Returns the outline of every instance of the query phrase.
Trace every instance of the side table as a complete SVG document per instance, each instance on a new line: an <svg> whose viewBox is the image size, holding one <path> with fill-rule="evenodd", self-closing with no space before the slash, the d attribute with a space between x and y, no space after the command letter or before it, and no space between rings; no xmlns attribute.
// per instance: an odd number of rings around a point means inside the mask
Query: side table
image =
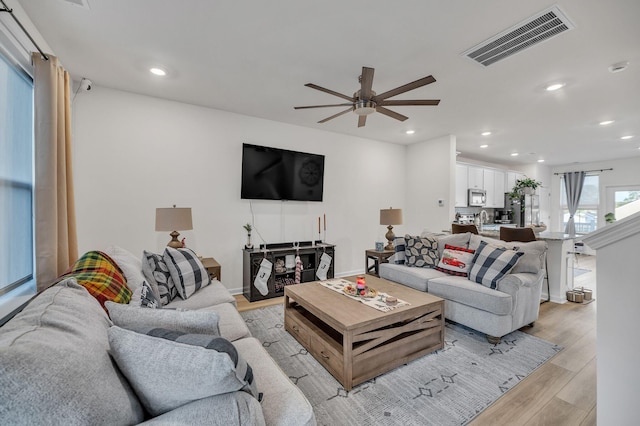
<svg viewBox="0 0 640 426"><path fill-rule="evenodd" d="M203 258L200 260L207 271L211 280L216 279L221 282L221 266L215 259L211 257Z"/></svg>
<svg viewBox="0 0 640 426"><path fill-rule="evenodd" d="M365 273L379 277L379 265L382 263L387 263L389 258L395 253L395 250L386 250L380 251L373 249L369 249L365 251ZM370 260L373 260L373 265L370 265Z"/></svg>

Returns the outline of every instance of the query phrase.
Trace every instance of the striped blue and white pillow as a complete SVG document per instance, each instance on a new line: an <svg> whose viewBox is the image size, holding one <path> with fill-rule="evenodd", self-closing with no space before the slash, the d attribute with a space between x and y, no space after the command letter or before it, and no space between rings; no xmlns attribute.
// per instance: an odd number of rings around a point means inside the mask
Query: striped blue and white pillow
<svg viewBox="0 0 640 426"><path fill-rule="evenodd" d="M492 289L496 289L498 281L512 270L519 259L524 253L497 247L490 246L482 240L474 255L471 268L469 272L469 280L476 282Z"/></svg>
<svg viewBox="0 0 640 426"><path fill-rule="evenodd" d="M210 278L202 263L191 249L185 248L175 249L167 246L163 255L172 279L180 297L185 300L200 289L210 284L211 282Z"/></svg>
<svg viewBox="0 0 640 426"><path fill-rule="evenodd" d="M394 264L405 264L406 256L405 252L406 250L406 242L405 237L396 237L393 242L395 251L394 258Z"/></svg>

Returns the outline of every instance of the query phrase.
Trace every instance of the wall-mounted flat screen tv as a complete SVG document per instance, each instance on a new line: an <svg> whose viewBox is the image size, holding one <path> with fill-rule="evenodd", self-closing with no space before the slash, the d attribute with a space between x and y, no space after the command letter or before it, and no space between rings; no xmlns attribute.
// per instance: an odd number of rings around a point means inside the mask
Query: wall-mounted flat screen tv
<svg viewBox="0 0 640 426"><path fill-rule="evenodd" d="M243 144L242 167L241 198L246 199L311 201L323 201L324 155L320 155L248 144Z"/></svg>

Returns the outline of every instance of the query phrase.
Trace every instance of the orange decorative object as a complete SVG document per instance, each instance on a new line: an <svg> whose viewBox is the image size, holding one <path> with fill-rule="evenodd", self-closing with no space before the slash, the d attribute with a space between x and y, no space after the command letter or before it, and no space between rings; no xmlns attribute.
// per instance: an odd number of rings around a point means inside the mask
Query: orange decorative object
<svg viewBox="0 0 640 426"><path fill-rule="evenodd" d="M357 275L356 284L364 286L366 284L365 281L365 277L362 275L358 276Z"/></svg>

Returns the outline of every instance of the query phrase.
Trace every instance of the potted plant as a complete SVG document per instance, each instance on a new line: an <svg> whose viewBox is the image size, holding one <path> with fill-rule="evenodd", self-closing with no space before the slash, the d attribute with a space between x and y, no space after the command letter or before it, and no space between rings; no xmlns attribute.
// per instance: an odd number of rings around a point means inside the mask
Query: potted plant
<svg viewBox="0 0 640 426"><path fill-rule="evenodd" d="M247 232L247 242L245 246L245 248L250 249L252 248L251 237L251 235L252 227L250 223L246 223L248 224L243 225L243 227Z"/></svg>
<svg viewBox="0 0 640 426"><path fill-rule="evenodd" d="M613 223L616 221L615 214L612 212L607 212L604 217L606 222L607 223Z"/></svg>
<svg viewBox="0 0 640 426"><path fill-rule="evenodd" d="M522 179L517 179L515 184L511 191L508 195L512 199L520 199L524 195L532 195L538 187L542 185L542 182L526 177Z"/></svg>

